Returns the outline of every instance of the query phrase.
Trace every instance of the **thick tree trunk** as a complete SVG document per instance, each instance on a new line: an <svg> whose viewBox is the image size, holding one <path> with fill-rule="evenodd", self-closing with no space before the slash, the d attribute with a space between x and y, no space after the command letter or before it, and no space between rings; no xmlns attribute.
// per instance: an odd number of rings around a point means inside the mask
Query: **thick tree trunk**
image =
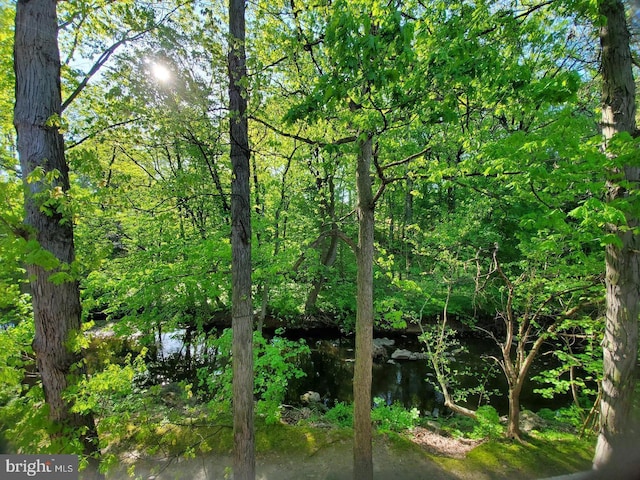
<svg viewBox="0 0 640 480"><path fill-rule="evenodd" d="M251 219L250 196L250 156L248 133L246 89L243 85L246 75L245 42L245 0L229 0L229 18L230 50L229 54L230 152L233 173L231 207L232 229L232 317L233 343L232 347L234 448L233 463L235 480L253 480L255 476L255 451L253 409L254 405L253 392L253 367L252 334L253 318L251 288Z"/></svg>
<svg viewBox="0 0 640 480"><path fill-rule="evenodd" d="M372 139L369 137L360 144L360 151L358 156L356 177L358 200L357 212L359 224L359 240L356 254L357 268L357 295L355 369L353 386L354 392L354 480L368 480L373 478L371 403L373 332L373 265L374 243L374 204L370 172L372 157Z"/></svg>
<svg viewBox="0 0 640 480"><path fill-rule="evenodd" d="M635 385L635 369L638 347L638 320L640 305L640 237L630 229L619 229L615 226L610 226L620 241L618 245L611 244L606 247L606 300L607 304L605 336L603 343L604 372L602 386L600 431L593 466L598 469L610 460L616 440L628 432L630 425L630 413ZM606 147L609 140L620 131L635 134L635 86L633 77L628 33L623 1L605 0L600 3L600 14L606 21L600 32L602 59L603 92L602 97L602 128ZM609 173L608 195L610 203L629 196L628 187L637 188L640 180L640 167L624 166ZM637 218L627 216L628 226L634 228L639 224Z"/></svg>
<svg viewBox="0 0 640 480"><path fill-rule="evenodd" d="M40 246L59 260L61 268L70 266L75 257L72 219L69 212L64 210L65 197L69 187L69 176L64 151L63 139L57 124L61 113L60 59L57 41L57 23L56 0L32 0L17 2L15 31L14 64L16 79L16 99L14 115L18 149L25 188L25 222L33 239L37 240ZM92 455L91 465L95 467L98 445L93 416L71 413L71 402L62 393L84 373L81 355L71 349L69 342L81 328L81 307L77 280L51 282L50 277L60 269L48 270L39 265L29 264L26 269L30 279L35 323L35 336L33 344L50 418L54 422L59 435L65 429L71 429L81 435L85 455ZM30 178L36 170L42 170L37 176ZM51 178L41 178L49 174ZM49 202L45 209L44 201Z"/></svg>

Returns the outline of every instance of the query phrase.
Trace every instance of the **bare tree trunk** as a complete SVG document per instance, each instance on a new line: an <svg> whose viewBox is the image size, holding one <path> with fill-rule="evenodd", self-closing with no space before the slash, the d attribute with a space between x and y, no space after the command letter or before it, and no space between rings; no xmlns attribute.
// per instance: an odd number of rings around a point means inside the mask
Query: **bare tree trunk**
<svg viewBox="0 0 640 480"><path fill-rule="evenodd" d="M68 167L66 163L63 138L59 129L61 109L60 60L57 39L57 23L56 0L21 1L17 3L15 31L14 64L16 76L16 99L14 120L18 141L18 150L25 189L25 221L32 239L37 240L41 248L55 257L60 265L53 270L31 263L26 268L30 279L35 323L35 335L33 346L49 412L49 417L56 427L56 437L68 428L81 436L84 454L92 457L90 467L96 467L99 450L94 420L91 414L71 413L72 402L62 394L84 373L81 354L68 345L81 328L81 308L77 281L70 278L52 282L50 276L69 268L75 258L72 217L66 205L69 186Z"/></svg>
<svg viewBox="0 0 640 480"><path fill-rule="evenodd" d="M353 386L354 392L354 480L369 480L373 477L371 403L373 332L373 265L374 243L374 214L375 206L373 197L370 170L372 159L372 139L370 136L361 143L358 157L356 178L358 198L357 212L359 224L359 239L356 253L357 269L357 296L355 365Z"/></svg>
<svg viewBox="0 0 640 480"><path fill-rule="evenodd" d="M250 196L250 155L248 133L246 89L243 84L247 77L245 51L245 0L229 0L229 26L230 40L229 63L230 139L231 149L230 153L233 173L231 207L232 229L232 319L233 341L232 347L234 448L233 463L235 480L255 480L255 451L254 422L252 329L253 321L251 286L251 219Z"/></svg>
<svg viewBox="0 0 640 480"><path fill-rule="evenodd" d="M638 320L640 305L640 238L632 231L638 224L638 219L628 214L627 223L630 229L620 229L616 226L610 227L617 236L619 243L607 245L605 254L606 266L606 300L607 304L605 334L603 345L604 372L602 385L601 416L600 432L594 458L594 468L600 468L610 460L616 439L629 431L630 413L635 385L635 370L638 348ZM605 0L600 3L600 16L607 20L600 32L603 83L602 104L602 126L605 146L614 135L621 132L636 133L635 114L635 86L633 76L628 32L623 2L614 0ZM640 167L627 165L608 173L608 201L613 202L629 196L629 188L637 188L640 178Z"/></svg>

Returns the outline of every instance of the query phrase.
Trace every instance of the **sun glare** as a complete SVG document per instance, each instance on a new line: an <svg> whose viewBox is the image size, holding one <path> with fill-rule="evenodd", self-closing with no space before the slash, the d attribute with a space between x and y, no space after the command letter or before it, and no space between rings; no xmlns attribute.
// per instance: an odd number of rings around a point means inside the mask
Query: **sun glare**
<svg viewBox="0 0 640 480"><path fill-rule="evenodd" d="M151 73L155 79L161 82L168 82L171 78L171 73L167 67L159 63L153 63L151 66Z"/></svg>

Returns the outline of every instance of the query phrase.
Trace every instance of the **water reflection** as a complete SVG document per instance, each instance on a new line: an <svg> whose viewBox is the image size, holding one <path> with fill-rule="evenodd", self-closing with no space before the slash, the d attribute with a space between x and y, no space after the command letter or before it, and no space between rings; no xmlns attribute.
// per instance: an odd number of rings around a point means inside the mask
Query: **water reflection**
<svg viewBox="0 0 640 480"><path fill-rule="evenodd" d="M299 395L308 391L318 392L325 405L332 406L337 402L351 402L353 398L354 343L352 338L319 340L312 344L312 353L298 365L306 372L306 377L290 382L287 402L294 404L299 403ZM399 403L408 408L418 408L423 415L443 413L443 397L438 388L434 387L435 375L427 360L386 360L374 362L372 376L372 398L382 398L386 404ZM502 395L493 395L489 398L477 394L469 395L463 405L473 409L488 402L502 414L508 412L507 385L503 375L486 355L498 355L497 347L491 340L479 338L464 339L465 348L451 353L452 370L457 372L455 380L459 388L474 388L483 383L487 391L498 390ZM522 407L536 411L542 408L558 408L569 404L568 397L558 397L554 399L545 399L532 392L536 386L527 381L521 395ZM422 352L422 346L415 337L402 336L395 338L394 345L385 347L389 357L397 349L404 349L413 352ZM542 365L537 365L532 370L532 376Z"/></svg>
<svg viewBox="0 0 640 480"><path fill-rule="evenodd" d="M388 405L397 402L408 408L417 408L424 416L435 412L445 413L442 395L430 380L434 380L434 374L427 360L390 360L392 354L397 348L421 353L422 347L415 336L398 336L393 339L393 345L385 344L387 358L374 362L372 376L372 398L380 398ZM307 337L306 341L311 348L310 354L300 357L298 366L306 373L305 377L292 380L289 385L286 403L296 405L300 404L300 395L308 391L319 392L322 402L329 408L337 402L349 402L353 401L354 342L352 337L336 338ZM159 384L185 380L197 383L197 369L204 366L213 367L217 359L217 352L208 347L203 336L192 337L185 329L162 334L161 339L147 353L148 378L144 379L145 384ZM488 339L469 338L464 340L466 351L451 352L452 370L457 371L456 380L460 388L472 388L485 381L487 390L499 390L503 395L491 397L490 402L502 415L508 411L506 379L497 369L494 376L485 378L483 372L489 365L485 359L487 354L497 355L498 351L494 343ZM536 411L544 407L555 409L569 404L569 398L544 399L533 392L535 385L527 381L521 395L522 407ZM136 350L130 342L112 337L106 346L104 338L97 344L102 346L94 350L105 350L123 358L127 355L121 352ZM468 396L465 406L476 408L480 402L486 403L487 399L476 396ZM543 366L541 362L533 370L532 375Z"/></svg>
<svg viewBox="0 0 640 480"><path fill-rule="evenodd" d="M328 406L333 406L337 401L348 402L353 400L353 379L354 357L353 340L348 338L336 340L321 340L316 342L310 355L300 363L299 367L306 372L307 376L290 383L288 401L295 404L300 393L311 390L320 393L322 401ZM374 362L372 376L372 398L382 398L387 405L397 402L407 407L415 407L424 412L431 412L437 404L433 386L425 381L429 373L426 360L402 361L385 360L381 362ZM401 344L387 348L389 355L397 348L405 348L410 345ZM417 348L416 344L410 346Z"/></svg>

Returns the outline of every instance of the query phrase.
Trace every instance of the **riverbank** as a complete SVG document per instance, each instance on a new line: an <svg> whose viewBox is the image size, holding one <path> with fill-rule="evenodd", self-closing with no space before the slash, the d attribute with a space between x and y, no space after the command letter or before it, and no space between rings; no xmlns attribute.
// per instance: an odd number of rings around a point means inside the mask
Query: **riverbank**
<svg viewBox="0 0 640 480"><path fill-rule="evenodd" d="M568 435L548 435L532 434L522 443L499 439L480 442L460 440L434 432L414 429L400 434L378 434L373 438L374 479L421 480L504 480L516 477L521 480L536 479L574 473L589 469L593 450L590 442ZM259 424L256 433L256 478L263 480L349 480L353 479L352 464L352 432L348 429L277 424L268 426ZM119 454L120 462L107 476L107 480L127 480L132 473L137 478L148 480L221 480L232 477L231 432L229 428L198 427L190 430L184 436L177 434L185 428L178 426L170 436L178 440L157 450L163 454L150 455L141 453L145 446L127 449ZM200 438L187 451L184 441Z"/></svg>

